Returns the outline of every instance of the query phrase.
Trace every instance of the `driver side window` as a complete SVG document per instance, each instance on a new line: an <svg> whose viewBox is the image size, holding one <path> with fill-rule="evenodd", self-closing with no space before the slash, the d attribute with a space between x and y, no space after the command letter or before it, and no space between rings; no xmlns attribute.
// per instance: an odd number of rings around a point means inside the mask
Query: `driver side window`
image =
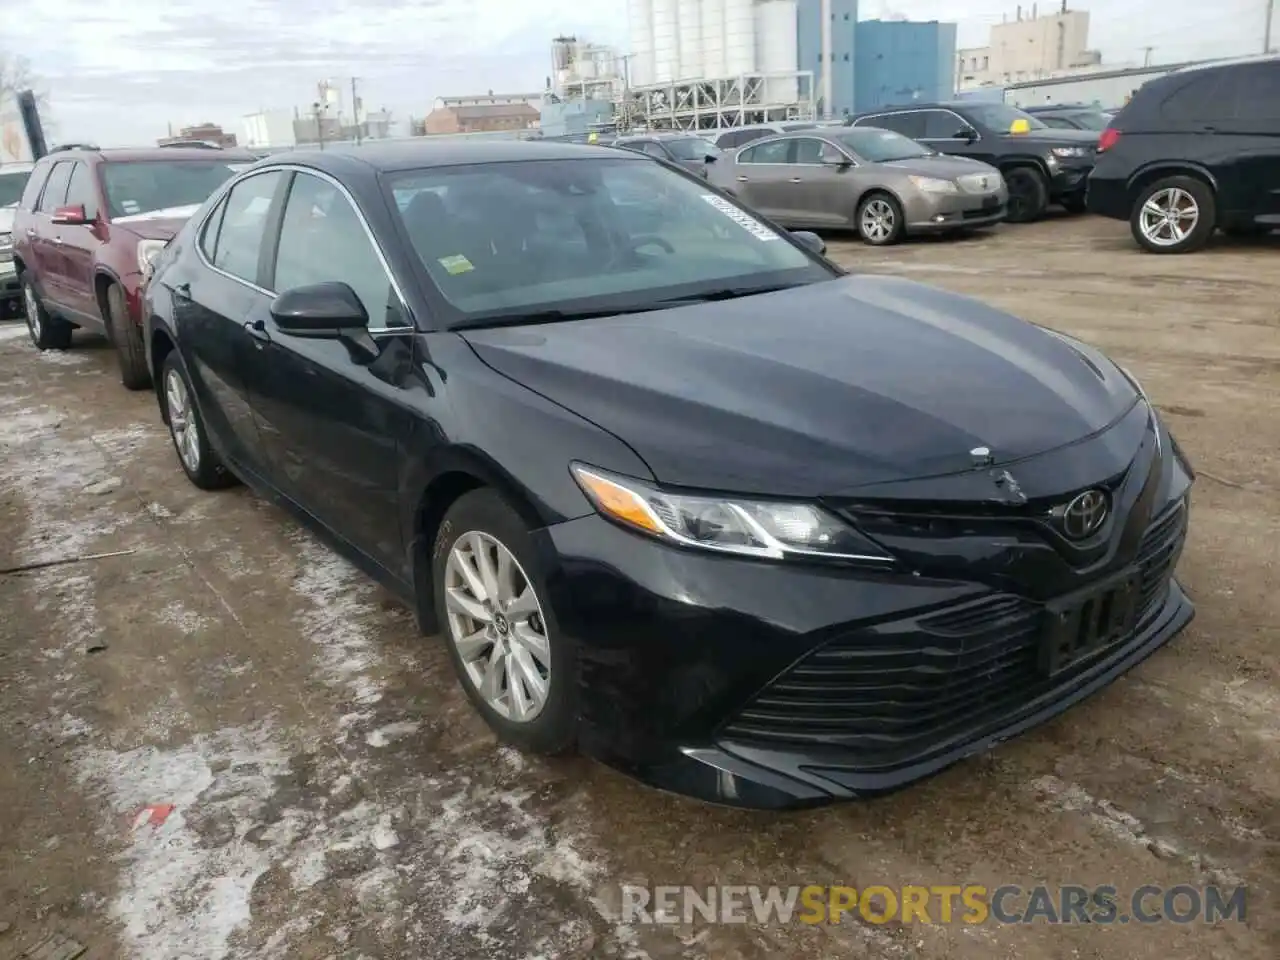
<svg viewBox="0 0 1280 960"><path fill-rule="evenodd" d="M371 331L408 326L393 284L355 209L345 195L330 182L308 174L297 173L290 188L283 215L274 274L274 289L279 292L322 282L343 282L352 288L367 312Z"/></svg>

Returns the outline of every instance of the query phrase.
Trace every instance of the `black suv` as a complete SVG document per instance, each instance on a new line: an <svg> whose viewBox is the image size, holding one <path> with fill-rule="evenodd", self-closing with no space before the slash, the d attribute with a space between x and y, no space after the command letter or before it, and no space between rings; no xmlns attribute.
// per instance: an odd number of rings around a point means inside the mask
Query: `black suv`
<svg viewBox="0 0 1280 960"><path fill-rule="evenodd" d="M1130 222L1133 237L1143 248L1156 253L1186 253L1204 246L1217 227L1230 234L1259 235L1280 227L1280 56L1273 55L1182 69L1144 84L1101 135L1098 163L1088 182L1088 209L1096 214Z"/></svg>
<svg viewBox="0 0 1280 960"><path fill-rule="evenodd" d="M1098 132L1053 129L1017 107L995 102L962 101L896 107L858 115L848 120L849 125L878 127L895 131L940 152L979 160L1001 169L1010 193L1006 219L1011 222L1030 222L1042 216L1049 203L1058 203L1073 213L1084 211L1086 182L1094 161Z"/></svg>

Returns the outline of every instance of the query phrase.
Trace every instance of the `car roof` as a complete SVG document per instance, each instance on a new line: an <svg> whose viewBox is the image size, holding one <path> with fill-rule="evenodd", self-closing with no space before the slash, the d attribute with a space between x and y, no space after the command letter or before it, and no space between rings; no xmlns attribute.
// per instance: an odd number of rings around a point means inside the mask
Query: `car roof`
<svg viewBox="0 0 1280 960"><path fill-rule="evenodd" d="M615 159L626 155L607 146L546 140L482 140L424 137L405 141L377 141L358 146L341 146L276 153L258 163L260 168L278 164L300 164L336 175L371 168L382 173L436 167L523 161L605 158Z"/></svg>
<svg viewBox="0 0 1280 960"><path fill-rule="evenodd" d="M189 147L159 147L125 148L64 147L50 151L44 159L50 160L95 158L103 161L116 162L132 162L162 160L227 160L233 162L254 159L254 155L248 151L237 148L218 149Z"/></svg>
<svg viewBox="0 0 1280 960"><path fill-rule="evenodd" d="M618 138L618 142L640 140L673 140L693 138L707 139L721 131L709 130L691 130L687 131L655 131L651 133L631 134Z"/></svg>

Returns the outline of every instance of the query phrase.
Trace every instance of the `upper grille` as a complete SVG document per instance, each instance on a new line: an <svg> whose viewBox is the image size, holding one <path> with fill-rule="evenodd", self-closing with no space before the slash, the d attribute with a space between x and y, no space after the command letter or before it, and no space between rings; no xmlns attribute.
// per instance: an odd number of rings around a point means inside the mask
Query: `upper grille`
<svg viewBox="0 0 1280 960"><path fill-rule="evenodd" d="M974 736L1002 716L1070 681L1095 661L1082 663L1048 679L1037 669L1042 606L1008 594L995 594L939 612L867 628L837 638L809 654L764 689L721 730L724 737L769 745L791 744L853 751L858 769L873 770L904 765ZM1139 622L1149 621L1164 598L1186 531L1186 511L1181 503L1152 522L1139 551L1142 574Z"/></svg>

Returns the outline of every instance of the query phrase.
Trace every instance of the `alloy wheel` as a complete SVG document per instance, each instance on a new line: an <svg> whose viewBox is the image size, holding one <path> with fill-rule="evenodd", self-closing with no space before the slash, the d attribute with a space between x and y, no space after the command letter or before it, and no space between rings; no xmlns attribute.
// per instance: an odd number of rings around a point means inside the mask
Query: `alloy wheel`
<svg viewBox="0 0 1280 960"><path fill-rule="evenodd" d="M880 199L873 199L864 206L861 219L861 226L864 237L872 243L881 243L885 241L892 235L895 225L895 216L893 208L887 201Z"/></svg>
<svg viewBox="0 0 1280 960"><path fill-rule="evenodd" d="M199 434L189 393L183 378L176 370L170 370L165 381L166 398L171 436L184 466L193 474L198 473L200 468Z"/></svg>
<svg viewBox="0 0 1280 960"><path fill-rule="evenodd" d="M512 553L498 539L477 530L461 535L451 549L444 571L445 604L450 635L468 678L486 704L503 718L516 723L531 722L542 712L551 689L550 640L540 604L530 580Z"/></svg>
<svg viewBox="0 0 1280 960"><path fill-rule="evenodd" d="M1178 187L1171 187L1154 192L1144 203L1140 215L1140 228L1144 237L1155 247L1171 247L1184 242L1195 229L1200 219L1199 205L1191 193Z"/></svg>
<svg viewBox="0 0 1280 960"><path fill-rule="evenodd" d="M24 304L28 329L33 342L39 344L42 333L42 326L39 311L39 305L33 288L29 282L24 287Z"/></svg>

